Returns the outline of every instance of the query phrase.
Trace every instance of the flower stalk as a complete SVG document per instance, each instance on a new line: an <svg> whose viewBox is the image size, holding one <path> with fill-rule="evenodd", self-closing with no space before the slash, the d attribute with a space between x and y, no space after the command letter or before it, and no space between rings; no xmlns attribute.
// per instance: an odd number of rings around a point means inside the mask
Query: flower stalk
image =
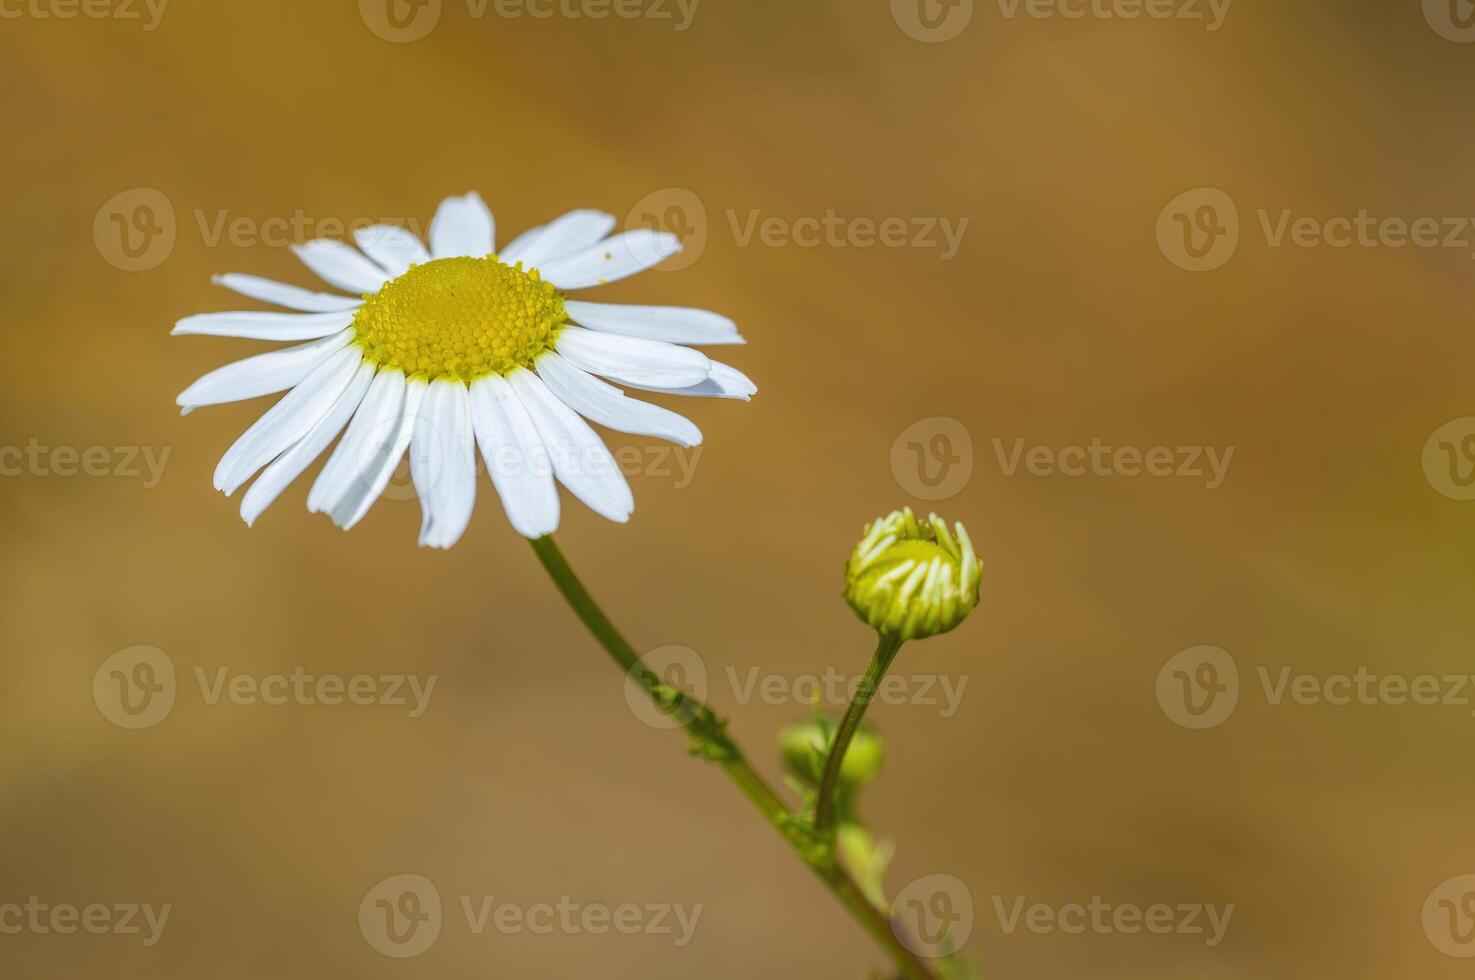
<svg viewBox="0 0 1475 980"><path fill-rule="evenodd" d="M870 664L838 728L818 787L814 827L822 837L832 831L835 821L838 784L846 753L881 682L904 642L898 634L882 633Z"/></svg>
<svg viewBox="0 0 1475 980"><path fill-rule="evenodd" d="M832 842L816 836L808 822L791 810L758 772L751 767L717 715L696 699L669 686L643 663L638 654L612 623L574 573L551 536L529 539L535 554L572 609L618 666L641 686L663 711L680 709L688 720L685 728L695 753L717 765L819 878L856 921L890 957L906 980L940 980L935 969L903 942L892 928L889 912L874 904L838 859ZM893 649L885 664L896 655Z"/></svg>

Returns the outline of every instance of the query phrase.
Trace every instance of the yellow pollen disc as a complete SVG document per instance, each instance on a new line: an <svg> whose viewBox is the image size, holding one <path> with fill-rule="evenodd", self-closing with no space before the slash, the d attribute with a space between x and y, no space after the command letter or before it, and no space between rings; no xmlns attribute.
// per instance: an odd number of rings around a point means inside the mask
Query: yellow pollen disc
<svg viewBox="0 0 1475 980"><path fill-rule="evenodd" d="M566 318L563 296L535 270L528 272L490 256L485 258L462 257L441 259L415 266L369 297L354 317L355 341L371 363L430 380L444 378L468 382L490 374L508 375L515 367L532 367L535 357L550 349Z"/></svg>

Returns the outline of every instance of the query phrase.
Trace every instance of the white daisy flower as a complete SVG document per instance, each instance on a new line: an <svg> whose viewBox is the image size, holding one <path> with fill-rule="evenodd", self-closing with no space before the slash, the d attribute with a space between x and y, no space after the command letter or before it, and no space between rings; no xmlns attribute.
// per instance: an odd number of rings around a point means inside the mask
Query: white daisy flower
<svg viewBox="0 0 1475 980"><path fill-rule="evenodd" d="M176 398L183 411L287 391L223 456L214 474L214 486L229 496L259 472L240 505L248 526L341 434L345 433L309 491L308 506L347 530L361 520L409 450L412 479L424 513L419 544L447 549L461 537L469 522L476 492L475 448L479 447L513 528L530 539L548 535L558 527L560 508L555 478L595 512L620 523L629 519L634 501L624 474L585 418L617 431L660 437L688 447L701 443L699 428L674 412L628 396L600 378L657 393L748 399L757 389L744 374L687 346L744 343L730 319L699 309L601 304L567 299L565 293L625 278L652 267L681 249L675 236L646 229L611 235L617 219L598 211L575 210L496 249L493 215L476 193L444 200L430 225L429 248L405 229L381 224L355 233L360 251L337 241L315 240L293 250L318 277L353 296L317 292L248 275L216 276L214 282L243 295L297 312L211 312L180 320L172 333L305 342L229 364L202 377Z"/></svg>

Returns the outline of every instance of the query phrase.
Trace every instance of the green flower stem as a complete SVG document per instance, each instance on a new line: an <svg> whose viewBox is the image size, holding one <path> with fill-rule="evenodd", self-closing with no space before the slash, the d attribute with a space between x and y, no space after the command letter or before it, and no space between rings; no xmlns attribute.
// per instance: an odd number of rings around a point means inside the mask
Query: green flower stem
<svg viewBox="0 0 1475 980"><path fill-rule="evenodd" d="M940 980L933 968L903 944L892 928L888 913L871 903L855 881L836 859L832 845L817 842L803 820L793 813L758 772L749 765L719 719L706 706L682 692L674 691L646 666L580 582L551 536L530 540L534 552L566 600L611 658L652 697L662 710L681 712L694 752L718 765L831 891L852 916L890 956L907 980Z"/></svg>
<svg viewBox="0 0 1475 980"><path fill-rule="evenodd" d="M871 662L835 736L818 788L814 827L823 837L831 832L835 821L837 785L845 754L882 679L894 660L904 641L895 634L881 633L879 642Z"/></svg>

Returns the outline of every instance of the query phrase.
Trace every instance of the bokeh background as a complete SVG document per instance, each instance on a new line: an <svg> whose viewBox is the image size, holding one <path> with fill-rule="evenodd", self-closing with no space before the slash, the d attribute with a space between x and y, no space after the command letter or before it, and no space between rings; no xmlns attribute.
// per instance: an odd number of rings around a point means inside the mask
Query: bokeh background
<svg viewBox="0 0 1475 980"><path fill-rule="evenodd" d="M982 606L958 633L906 649L895 671L967 686L953 714L918 696L873 710L890 755L864 811L896 848L891 889L936 872L958 875L972 900L970 950L999 978L1455 977L1469 975L1467 919L1423 915L1441 882L1475 872L1471 704L1273 704L1258 674L1471 674L1474 505L1425 453L1440 426L1475 414L1475 229L1446 247L1300 247L1268 237L1260 218L1475 216L1467 10L1414 1L1234 5L1214 20L1053 16L995 1L923 9L885 0L639 5L641 17L569 17L606 8L586 0L541 19L449 0L436 10L351 2L169 3L158 19L140 3L64 20L65 2L27 1L0 18L5 137L2 444L36 448L40 464L1 458L0 902L172 904L160 943L119 935L0 935L0 971L9 977L863 977L885 961L722 777L628 707L620 679L556 595L484 484L471 531L449 554L417 550L418 506L397 491L347 536L305 510L303 479L250 531L209 483L216 460L267 401L177 414L172 398L197 376L261 344L167 335L180 316L252 305L210 285L209 274L237 270L311 284L284 244L351 221L427 222L441 197L477 188L496 211L501 239L576 206L664 222L689 240L681 266L607 287L597 299L707 306L739 320L750 346L721 353L760 384L754 402L681 402L708 437L689 480L652 464L633 477L638 509L628 527L603 522L566 497L563 548L638 647L687 646L707 665L710 700L775 781L777 727L808 711L792 697L745 697L737 679L861 673L872 637L838 599L840 567L867 519L905 503L966 521L986 561ZM703 906L689 945L658 935L472 934L459 897ZM429 709L207 703L194 676L435 674ZM1227 936L1038 933L1000 921L1021 895L1028 903L1233 904ZM1008 474L997 453L1090 444L1235 448L1226 478ZM447 908L440 941L415 960L381 956L359 932L358 905L378 881L407 872L433 880ZM93 675L111 655L142 644L162 651L179 677L170 716L141 731L113 725L93 695ZM1216 728L1184 728L1157 684L1170 657L1201 644L1221 647L1238 667L1239 702ZM754 215L782 230L832 211L841 219L968 222L954 255L941 241L842 247L742 236ZM1202 207L1167 205L1197 187L1221 190L1238 210L1239 244L1194 273L1157 232ZM944 500L921 499L915 451L950 469ZM108 448L108 475L66 475L66 449Z"/></svg>

